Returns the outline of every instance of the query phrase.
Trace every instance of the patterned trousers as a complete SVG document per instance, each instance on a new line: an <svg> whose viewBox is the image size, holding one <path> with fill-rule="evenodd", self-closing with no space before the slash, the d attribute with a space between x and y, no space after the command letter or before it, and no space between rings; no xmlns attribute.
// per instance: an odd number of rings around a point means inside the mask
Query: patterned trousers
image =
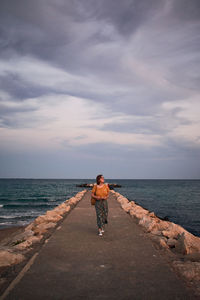
<svg viewBox="0 0 200 300"><path fill-rule="evenodd" d="M108 204L107 200L96 200L95 205L96 212L97 218L97 224L98 228L102 228L105 223L107 223L108 211Z"/></svg>

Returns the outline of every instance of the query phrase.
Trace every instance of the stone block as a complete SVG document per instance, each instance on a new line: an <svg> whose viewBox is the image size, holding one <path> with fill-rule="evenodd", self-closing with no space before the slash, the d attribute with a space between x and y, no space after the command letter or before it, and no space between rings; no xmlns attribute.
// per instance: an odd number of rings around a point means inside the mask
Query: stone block
<svg viewBox="0 0 200 300"><path fill-rule="evenodd" d="M178 242L175 248L177 252L183 254L200 253L200 238L195 236L188 232L183 232L178 238L177 240Z"/></svg>
<svg viewBox="0 0 200 300"><path fill-rule="evenodd" d="M53 228L57 225L55 224L57 223L51 222L47 223L42 223L37 225L34 229L34 233L37 235L41 235L47 232L49 230L47 229Z"/></svg>
<svg viewBox="0 0 200 300"><path fill-rule="evenodd" d="M0 267L10 266L16 264L20 263L21 262L25 259L24 255L17 253L15 253L9 250L0 250Z"/></svg>

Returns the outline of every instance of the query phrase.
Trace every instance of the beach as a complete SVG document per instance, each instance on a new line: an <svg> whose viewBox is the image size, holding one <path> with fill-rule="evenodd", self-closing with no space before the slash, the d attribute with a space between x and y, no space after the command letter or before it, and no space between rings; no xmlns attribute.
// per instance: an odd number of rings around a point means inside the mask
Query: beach
<svg viewBox="0 0 200 300"><path fill-rule="evenodd" d="M9 237L9 238L15 235L24 229L25 226L12 226L14 227L6 228L1 228L0 231L0 243L4 240Z"/></svg>

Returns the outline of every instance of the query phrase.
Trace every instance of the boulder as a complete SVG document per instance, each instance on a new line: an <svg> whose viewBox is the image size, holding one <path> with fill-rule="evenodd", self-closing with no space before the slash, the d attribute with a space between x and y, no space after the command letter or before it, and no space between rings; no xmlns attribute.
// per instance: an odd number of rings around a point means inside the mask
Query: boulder
<svg viewBox="0 0 200 300"><path fill-rule="evenodd" d="M123 196L119 193L117 192L114 192L117 197L119 196Z"/></svg>
<svg viewBox="0 0 200 300"><path fill-rule="evenodd" d="M141 219L146 215L150 212L149 211L135 204L132 204L132 207L129 212L131 216L133 216L137 218L137 219Z"/></svg>
<svg viewBox="0 0 200 300"><path fill-rule="evenodd" d="M150 212L149 215L151 218L157 218L154 212Z"/></svg>
<svg viewBox="0 0 200 300"><path fill-rule="evenodd" d="M35 226L36 225L38 225L46 222L45 216L43 215L42 215L38 217L34 220L32 227L32 231Z"/></svg>
<svg viewBox="0 0 200 300"><path fill-rule="evenodd" d="M57 217L58 215L57 211L53 209L54 210L50 210L46 211L46 212L44 216L49 217L47 216L54 217L54 216Z"/></svg>
<svg viewBox="0 0 200 300"><path fill-rule="evenodd" d="M118 197L117 195L117 200L120 204L122 202L125 197L121 195L120 195Z"/></svg>
<svg viewBox="0 0 200 300"><path fill-rule="evenodd" d="M56 223L62 219L62 216L57 213L57 212L53 210L51 211L47 211L45 215L43 217L43 221L44 219L45 223L49 222L53 222Z"/></svg>
<svg viewBox="0 0 200 300"><path fill-rule="evenodd" d="M151 232L151 231L154 227L156 222L154 222L156 221L147 215L146 215L142 217L139 222L139 225L143 226L147 231L147 232Z"/></svg>
<svg viewBox="0 0 200 300"><path fill-rule="evenodd" d="M60 216L64 216L66 212L66 210L62 208L60 208L62 209L59 208L55 209L56 213Z"/></svg>
<svg viewBox="0 0 200 300"><path fill-rule="evenodd" d="M163 237L159 236L152 236L151 238L153 241L158 247L158 248L162 249L165 248L163 249L168 249L169 247L167 244L167 239Z"/></svg>
<svg viewBox="0 0 200 300"><path fill-rule="evenodd" d="M66 213L70 211L71 209L71 207L69 205L67 206L65 212L66 210Z"/></svg>
<svg viewBox="0 0 200 300"><path fill-rule="evenodd" d="M187 232L184 228L179 225L176 224L172 222L168 222L169 226L168 226L167 230L163 230L162 232L163 236L167 237L168 238L173 238L177 239L179 235L180 235L185 232ZM164 220L163 222L165 222Z"/></svg>
<svg viewBox="0 0 200 300"><path fill-rule="evenodd" d="M56 223L62 219L63 217L61 215L57 214L50 213L45 215L44 214L43 222L39 224L46 223Z"/></svg>
<svg viewBox="0 0 200 300"><path fill-rule="evenodd" d="M23 234L23 237L26 239L34 235L34 233L32 229L27 230L26 228Z"/></svg>
<svg viewBox="0 0 200 300"><path fill-rule="evenodd" d="M167 241L167 245L171 248L175 248L175 247L177 244L177 240L172 238L169 238Z"/></svg>
<svg viewBox="0 0 200 300"><path fill-rule="evenodd" d="M66 209L67 205L66 203L62 203L53 210L60 209Z"/></svg>
<svg viewBox="0 0 200 300"><path fill-rule="evenodd" d="M200 238L195 236L192 234L186 231L179 235L179 236L177 240L178 241L176 247L175 246L176 251L180 253L186 255L184 254L196 253L200 253Z"/></svg>
<svg viewBox="0 0 200 300"><path fill-rule="evenodd" d="M39 236L35 236L29 237L27 241L30 243L35 244L33 243L37 243L41 241L43 237L43 235L37 235Z"/></svg>
<svg viewBox="0 0 200 300"><path fill-rule="evenodd" d="M161 231L169 226L168 223L165 222L160 220L159 218L155 217L155 218L150 217L149 214L148 214L140 218L139 224L143 226L148 231L146 232L151 232L152 234L162 236ZM138 218L138 215L137 216Z"/></svg>
<svg viewBox="0 0 200 300"><path fill-rule="evenodd" d="M80 201L85 193L87 191L83 190L85 191L82 191L76 194L75 197L76 198Z"/></svg>
<svg viewBox="0 0 200 300"><path fill-rule="evenodd" d="M76 204L77 203L77 199L74 197L73 197L68 200L67 201L68 204Z"/></svg>
<svg viewBox="0 0 200 300"><path fill-rule="evenodd" d="M68 212L71 208L69 204L68 206L65 202L65 205L64 203L60 205L53 210L57 213L57 214L62 216Z"/></svg>
<svg viewBox="0 0 200 300"><path fill-rule="evenodd" d="M26 249L32 246L32 244L40 242L40 240L44 237L41 235L37 236L34 236L30 237L25 241L14 246L15 249L22 250Z"/></svg>
<svg viewBox="0 0 200 300"><path fill-rule="evenodd" d="M161 232L161 231L153 229L152 228L151 234L156 235L154 236L159 236L163 237L162 233Z"/></svg>
<svg viewBox="0 0 200 300"><path fill-rule="evenodd" d="M16 264L20 263L21 262L25 259L24 255L17 253L15 253L9 250L0 250L0 267L10 266Z"/></svg>
<svg viewBox="0 0 200 300"><path fill-rule="evenodd" d="M11 245L15 245L25 241L26 240L30 237L32 237L34 234L33 230L28 229L30 230L25 230L21 233L20 234L16 234L11 240L9 244L11 243Z"/></svg>
<svg viewBox="0 0 200 300"><path fill-rule="evenodd" d="M129 201L127 198L121 195L122 196L117 197L117 200L120 202L128 203Z"/></svg>
<svg viewBox="0 0 200 300"><path fill-rule="evenodd" d="M25 232L31 230L32 231L33 226L34 228L34 222L36 221L31 222L28 226L25 227Z"/></svg>
<svg viewBox="0 0 200 300"><path fill-rule="evenodd" d="M131 202L123 204L122 205L123 210L124 210L128 213L132 207L132 206Z"/></svg>
<svg viewBox="0 0 200 300"><path fill-rule="evenodd" d="M156 234L159 230L161 233L162 236L163 234L162 235L163 230L169 229L167 228L170 226L170 222L166 221L163 221L156 217L157 218L153 218L154 221L155 219L155 225L152 229L151 232L152 234Z"/></svg>
<svg viewBox="0 0 200 300"><path fill-rule="evenodd" d="M49 230L47 229L53 228L57 225L56 224L55 222L50 222L48 223L43 223L39 224L35 227L33 229L35 234L40 236L41 235L47 232Z"/></svg>

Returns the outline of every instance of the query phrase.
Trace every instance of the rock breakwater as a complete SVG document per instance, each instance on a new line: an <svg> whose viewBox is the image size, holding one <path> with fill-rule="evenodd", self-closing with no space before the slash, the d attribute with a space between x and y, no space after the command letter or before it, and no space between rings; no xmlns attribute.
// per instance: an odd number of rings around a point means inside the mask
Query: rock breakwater
<svg viewBox="0 0 200 300"><path fill-rule="evenodd" d="M22 261L26 259L26 253L29 252L36 243L43 241L46 237L49 230L55 228L64 217L66 215L71 211L82 198L86 192L86 190L83 190L75 195L75 196L67 200L52 210L47 211L45 214L38 217L31 223L18 233L12 237L8 237L1 242L0 247L0 267L9 267L15 264L21 263Z"/></svg>
<svg viewBox="0 0 200 300"><path fill-rule="evenodd" d="M173 254L173 261L172 265L175 270L188 281L194 283L198 290L198 294L200 294L200 238L195 236L189 232L179 225L168 221L162 220L156 216L154 212L151 212L138 205L134 201L130 201L125 197L119 193L114 191L110 191L115 195L117 200L120 204L123 210L136 220L137 223L148 233L155 244L158 247L166 250Z"/></svg>
<svg viewBox="0 0 200 300"><path fill-rule="evenodd" d="M76 187L80 187L93 188L94 184L92 183L83 183L85 184L80 184L76 185ZM122 186L118 184L114 183L108 183L110 189L117 188L121 188Z"/></svg>

